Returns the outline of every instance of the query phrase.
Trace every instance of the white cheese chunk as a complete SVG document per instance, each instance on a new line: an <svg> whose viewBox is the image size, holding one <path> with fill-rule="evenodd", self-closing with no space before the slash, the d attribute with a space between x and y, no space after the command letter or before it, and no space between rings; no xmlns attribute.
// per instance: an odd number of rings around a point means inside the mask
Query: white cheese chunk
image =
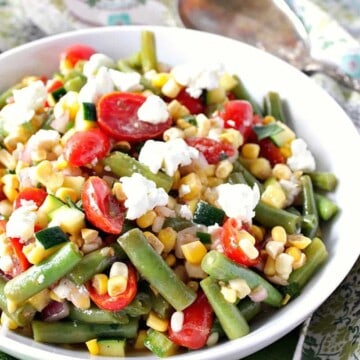
<svg viewBox="0 0 360 360"><path fill-rule="evenodd" d="M111 69L109 69L109 74L112 80L114 85L118 90L126 92L131 91L135 91L140 90L144 87L140 84L141 79L141 75L138 73L134 71L135 72L123 72Z"/></svg>
<svg viewBox="0 0 360 360"><path fill-rule="evenodd" d="M83 67L83 73L87 78L95 76L98 70L102 67L107 67L107 68L115 66L113 59L106 55L101 53L96 53L92 55L91 56L88 61L86 61Z"/></svg>
<svg viewBox="0 0 360 360"><path fill-rule="evenodd" d="M313 157L312 153L308 150L307 145L303 139L297 138L291 142L291 151L292 155L287 159L287 165L294 171L302 171L309 172L314 171L316 166L314 157Z"/></svg>
<svg viewBox="0 0 360 360"><path fill-rule="evenodd" d="M122 184L122 188L127 198L124 203L127 210L126 218L132 220L136 219L143 215L148 211L153 209L157 206L165 206L168 202L168 195L163 188L157 188L155 182L149 180L140 174L135 172L131 177L123 177L119 179Z"/></svg>
<svg viewBox="0 0 360 360"><path fill-rule="evenodd" d="M153 124L157 124L165 122L169 119L169 114L166 103L162 99L162 98L156 95L149 95L146 99L144 103L140 106L137 113L139 120Z"/></svg>

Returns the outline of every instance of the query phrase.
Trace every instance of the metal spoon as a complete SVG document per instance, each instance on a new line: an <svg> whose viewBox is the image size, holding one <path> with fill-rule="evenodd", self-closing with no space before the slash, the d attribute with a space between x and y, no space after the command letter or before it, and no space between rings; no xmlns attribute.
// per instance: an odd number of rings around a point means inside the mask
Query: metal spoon
<svg viewBox="0 0 360 360"><path fill-rule="evenodd" d="M321 72L331 77L341 84L353 90L360 91L360 80L351 77L334 64L320 60L314 59L311 55L311 51L308 34L303 24L284 0L178 0L178 8L180 25L190 28L220 34L240 40L265 50L283 59L307 74Z"/></svg>

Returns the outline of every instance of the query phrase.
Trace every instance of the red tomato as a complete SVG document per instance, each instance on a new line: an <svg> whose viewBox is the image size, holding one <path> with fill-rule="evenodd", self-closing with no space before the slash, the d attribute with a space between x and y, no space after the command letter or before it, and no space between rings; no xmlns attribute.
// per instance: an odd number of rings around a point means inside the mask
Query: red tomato
<svg viewBox="0 0 360 360"><path fill-rule="evenodd" d="M64 157L71 165L76 166L83 166L89 164L93 162L101 159L107 155L110 150L111 146L110 141L107 135L98 128L88 130L75 132L68 140L65 145L64 152Z"/></svg>
<svg viewBox="0 0 360 360"><path fill-rule="evenodd" d="M14 207L15 209L20 207L22 202L22 200L29 201L33 201L39 208L47 196L47 193L45 189L41 188L24 188L24 189L20 191L16 198L14 203Z"/></svg>
<svg viewBox="0 0 360 360"><path fill-rule="evenodd" d="M184 316L184 320L182 328L180 331L175 331L169 326L169 339L178 345L192 349L197 349L201 348L205 345L211 330L213 319L213 310L204 293L201 292L196 299L190 306L183 310Z"/></svg>
<svg viewBox="0 0 360 360"><path fill-rule="evenodd" d="M224 121L224 128L233 128L239 131L243 136L245 143L249 136L252 128L254 124L254 119L252 105L248 101L244 100L231 100L226 103L221 111L219 111L219 115Z"/></svg>
<svg viewBox="0 0 360 360"><path fill-rule="evenodd" d="M137 142L158 137L171 125L171 120L170 118L165 122L157 124L153 124L139 120L137 113L140 107L146 99L146 97L140 94L130 93L114 92L105 95L101 97L97 105L98 125L109 135L117 140L123 140L131 142Z"/></svg>
<svg viewBox="0 0 360 360"><path fill-rule="evenodd" d="M23 272L28 269L31 265L24 254L22 250L23 250L24 244L20 242L20 238L10 238L10 240L12 247L14 251L13 262L14 260L15 267L12 272L12 276L15 276Z"/></svg>
<svg viewBox="0 0 360 360"><path fill-rule="evenodd" d="M252 266L256 265L261 261L259 256L255 259L250 259L242 250L238 245L238 223L235 218L230 218L225 221L223 226L223 230L220 237L221 241L224 251L225 255L232 260L242 265L247 266Z"/></svg>
<svg viewBox="0 0 360 360"><path fill-rule="evenodd" d="M46 86L46 89L48 93L51 93L60 88L63 86L63 82L61 80L55 79L53 79L49 81Z"/></svg>
<svg viewBox="0 0 360 360"><path fill-rule="evenodd" d="M197 98L193 98L186 90L184 87L179 93L176 98L177 102L178 101L188 109L191 114L195 114L204 113L205 111L205 105L201 97Z"/></svg>
<svg viewBox="0 0 360 360"><path fill-rule="evenodd" d="M186 138L185 140L187 144L195 148L203 154L209 164L215 164L224 159L235 155L236 151L235 147L230 144L221 142L213 139L208 138L196 137L191 138Z"/></svg>
<svg viewBox="0 0 360 360"><path fill-rule="evenodd" d="M280 150L269 138L264 138L266 139L263 139L258 142L260 146L260 156L264 157L269 160L272 166L279 163L285 163L285 158L282 154Z"/></svg>
<svg viewBox="0 0 360 360"><path fill-rule="evenodd" d="M96 51L92 47L82 44L74 44L64 49L60 56L61 60L65 60L68 64L74 67L78 61L85 60L89 60L89 59Z"/></svg>
<svg viewBox="0 0 360 360"><path fill-rule="evenodd" d="M107 233L116 234L120 234L124 220L124 211L121 206L121 205L112 194L109 186L104 180L96 176L91 176L84 183L82 194L82 204L87 220L91 222L96 227Z"/></svg>
<svg viewBox="0 0 360 360"><path fill-rule="evenodd" d="M133 266L128 263L128 279L127 286L124 292L116 296L112 297L108 294L100 295L95 290L90 281L86 285L90 297L93 302L101 309L108 311L120 311L132 302L136 295L137 291L137 277L136 272Z"/></svg>

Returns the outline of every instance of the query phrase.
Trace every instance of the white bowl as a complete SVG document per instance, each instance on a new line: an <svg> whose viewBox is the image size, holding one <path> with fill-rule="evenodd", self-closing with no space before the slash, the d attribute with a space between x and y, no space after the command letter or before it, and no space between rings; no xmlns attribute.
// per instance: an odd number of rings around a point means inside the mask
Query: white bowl
<svg viewBox="0 0 360 360"><path fill-rule="evenodd" d="M278 59L259 50L239 42L215 35L190 30L175 28L125 26L89 29L49 37L17 48L0 55L0 84L2 91L25 75L34 74L40 75L51 74L57 70L59 54L66 46L75 43L85 43L114 58L126 57L139 49L140 43L140 31L146 28L156 32L158 59L173 65L196 59L205 63L219 60L231 71L240 75L250 92L260 101L267 91L278 91L286 103L288 113L292 120L292 125L298 135L305 139L316 158L318 169L335 172L339 180L339 185L333 197L341 209L341 213L326 231L325 241L329 252L329 260L306 286L301 295L276 312L255 322L249 335L233 341L228 341L211 348L172 357L175 360L185 360L238 359L253 353L275 341L303 322L311 313L319 307L341 282L354 264L360 253L360 242L358 238L358 225L355 219L360 203L360 189L357 176L360 172L360 162L355 161L356 155L360 153L360 139L356 130L351 121L333 99L302 73ZM45 360L90 359L90 355L85 352L64 349L54 346L36 343L30 339L4 330L0 331L0 349L22 359ZM145 359L156 359L153 355Z"/></svg>

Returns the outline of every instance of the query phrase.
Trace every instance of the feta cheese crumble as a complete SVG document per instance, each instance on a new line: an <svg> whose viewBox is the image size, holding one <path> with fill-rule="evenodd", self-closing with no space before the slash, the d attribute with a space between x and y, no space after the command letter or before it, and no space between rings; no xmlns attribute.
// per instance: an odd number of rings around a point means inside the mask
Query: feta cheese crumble
<svg viewBox="0 0 360 360"><path fill-rule="evenodd" d="M131 177L124 177L120 178L120 183L121 181L123 191L127 198L124 203L127 210L126 218L132 220L136 219L143 215L148 211L153 209L157 206L162 206L167 205L169 196L163 188L156 188L156 183L150 180L138 173L134 173Z"/></svg>
<svg viewBox="0 0 360 360"><path fill-rule="evenodd" d="M184 140L180 138L176 138L166 142L150 140L146 141L139 154L139 161L148 166L153 173L157 173L161 169L165 171L169 176L173 176L175 172L180 165L183 166L189 165L193 159L197 159L199 156L198 150L190 146L188 146Z"/></svg>
<svg viewBox="0 0 360 360"><path fill-rule="evenodd" d="M139 120L153 124L157 124L166 122L169 118L169 114L166 103L162 99L162 98L156 95L149 95L146 99L144 103L140 106L137 113Z"/></svg>
<svg viewBox="0 0 360 360"><path fill-rule="evenodd" d="M95 76L98 70L102 67L107 67L107 68L115 66L113 59L106 55L101 53L96 53L92 55L91 56L88 61L86 61L83 67L83 73L87 78Z"/></svg>
<svg viewBox="0 0 360 360"><path fill-rule="evenodd" d="M291 151L292 155L287 159L287 165L294 171L301 171L310 172L314 171L316 166L314 157L313 157L312 153L308 150L307 145L303 139L297 138L291 142Z"/></svg>
<svg viewBox="0 0 360 360"><path fill-rule="evenodd" d="M197 98L201 95L203 89L210 90L214 89L219 87L220 83L220 78L224 72L223 65L219 63L211 64L206 67L201 63L186 63L174 67L171 72L175 79L178 84L188 87L185 89L192 97Z"/></svg>
<svg viewBox="0 0 360 360"><path fill-rule="evenodd" d="M230 184L226 183L220 185L216 187L218 197L217 201L228 217L235 218L243 222L250 223L255 214L254 209L258 203L260 199L260 192L258 186L254 184L253 189L247 185L243 184Z"/></svg>

